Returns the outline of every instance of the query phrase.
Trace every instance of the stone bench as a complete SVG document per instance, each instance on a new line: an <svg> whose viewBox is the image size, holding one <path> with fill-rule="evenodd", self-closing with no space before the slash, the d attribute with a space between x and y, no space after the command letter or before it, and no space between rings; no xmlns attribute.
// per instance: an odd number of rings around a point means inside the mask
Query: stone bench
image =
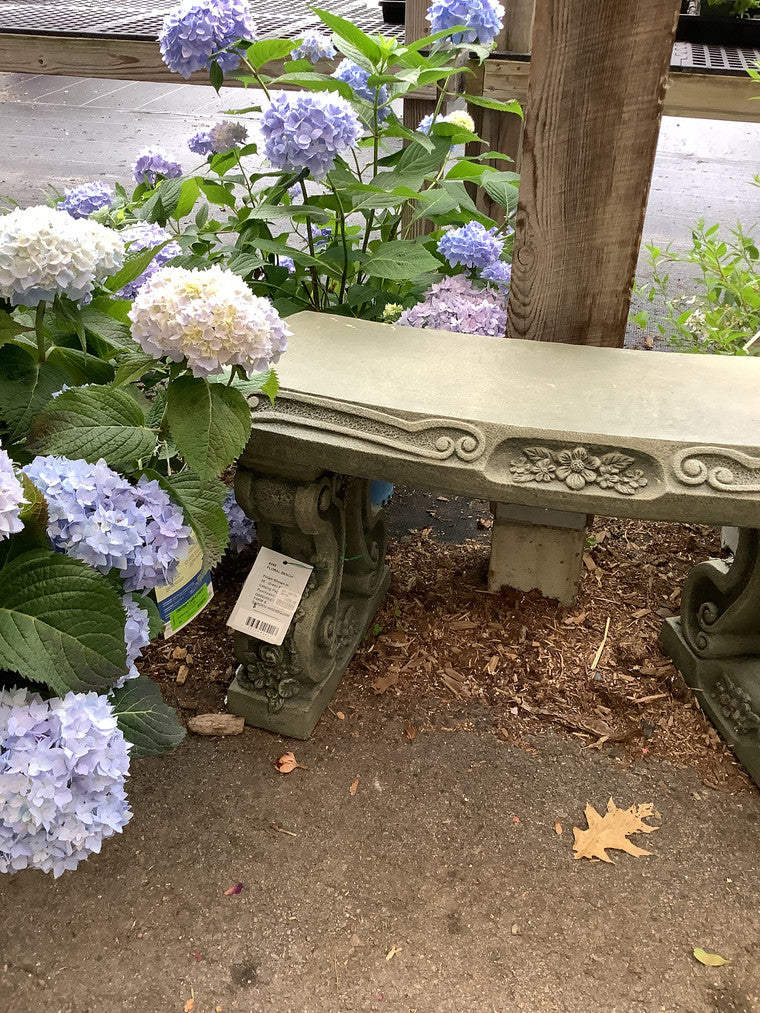
<svg viewBox="0 0 760 1013"><path fill-rule="evenodd" d="M388 587L384 511L370 505L367 480L380 479L498 502L497 524L511 525L507 540L515 546L515 570L520 570L520 536L566 529L582 540L585 514L736 526L742 529L733 567L717 561L696 566L684 589L682 618L667 621L661 639L721 731L741 756L752 748L760 771L760 377L760 359L658 353L472 336L379 324L305 311L289 319L294 335L279 367L281 390L273 406L263 397L253 400L254 433L239 463L236 486L239 503L257 521L260 543L315 566L306 593L281 648L238 634L238 672L229 694L229 708L257 726L304 739L311 733Z"/></svg>

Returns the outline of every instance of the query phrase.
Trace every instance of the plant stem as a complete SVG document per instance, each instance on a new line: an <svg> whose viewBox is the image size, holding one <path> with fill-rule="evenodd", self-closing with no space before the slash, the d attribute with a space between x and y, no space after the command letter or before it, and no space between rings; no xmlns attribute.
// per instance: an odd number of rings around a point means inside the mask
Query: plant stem
<svg viewBox="0 0 760 1013"><path fill-rule="evenodd" d="M258 85L262 90L268 99L271 101L271 95L263 80L258 72L247 59L246 57L242 57L244 63L248 68L250 70Z"/></svg>
<svg viewBox="0 0 760 1013"><path fill-rule="evenodd" d="M315 266L311 264L310 269L313 290L312 295L312 304L316 310L320 310L319 293L319 277ZM314 241L312 233L312 221L306 212L307 239L310 255L315 258L315 250ZM300 184L305 206L308 197L305 182L301 179Z"/></svg>
<svg viewBox="0 0 760 1013"><path fill-rule="evenodd" d="M35 328L39 360L39 363L44 363L46 359L46 346L43 325L45 309L45 301L40 301L37 306L35 317Z"/></svg>

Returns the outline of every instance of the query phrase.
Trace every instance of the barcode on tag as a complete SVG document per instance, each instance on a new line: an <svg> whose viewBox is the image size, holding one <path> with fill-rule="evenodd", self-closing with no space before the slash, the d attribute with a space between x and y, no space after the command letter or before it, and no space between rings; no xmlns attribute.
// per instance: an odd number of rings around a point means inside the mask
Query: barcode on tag
<svg viewBox="0 0 760 1013"><path fill-rule="evenodd" d="M293 620L313 569L311 565L276 552L268 547L262 547L246 580L227 624L240 632L275 645L282 645Z"/></svg>
<svg viewBox="0 0 760 1013"><path fill-rule="evenodd" d="M245 621L246 625L255 631L260 632L273 637L279 636L280 632L280 626L271 624L251 616L246 616Z"/></svg>

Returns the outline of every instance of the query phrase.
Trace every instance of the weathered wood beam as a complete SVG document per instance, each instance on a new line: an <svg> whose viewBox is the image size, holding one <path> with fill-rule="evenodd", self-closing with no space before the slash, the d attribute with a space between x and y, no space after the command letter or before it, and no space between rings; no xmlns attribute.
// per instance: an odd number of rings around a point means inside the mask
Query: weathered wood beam
<svg viewBox="0 0 760 1013"><path fill-rule="evenodd" d="M643 0L621 5L618 0L537 0L523 146L523 156L507 332L510 337L601 346L622 346L624 337L652 170L680 0Z"/></svg>

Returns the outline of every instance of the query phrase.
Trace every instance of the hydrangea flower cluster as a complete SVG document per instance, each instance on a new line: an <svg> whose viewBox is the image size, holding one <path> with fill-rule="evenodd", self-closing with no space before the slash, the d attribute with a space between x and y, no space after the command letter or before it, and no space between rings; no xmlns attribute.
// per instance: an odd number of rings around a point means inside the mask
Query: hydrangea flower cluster
<svg viewBox="0 0 760 1013"><path fill-rule="evenodd" d="M223 508L229 524L229 542L228 551L239 553L253 541L256 536L256 523L247 516L237 502L234 491L230 489L223 504Z"/></svg>
<svg viewBox="0 0 760 1013"><path fill-rule="evenodd" d="M38 456L22 470L45 496L48 508L47 534L56 550L82 560L102 573L115 570L122 579L125 591L148 590L173 582L179 563L189 553L192 529L185 525L183 514L157 482L141 477L134 487L101 459L96 464L54 456Z"/></svg>
<svg viewBox="0 0 760 1013"><path fill-rule="evenodd" d="M132 336L148 354L180 363L184 358L195 376L206 377L238 364L248 373L266 368L268 362L276 362L286 346L290 330L268 300L254 295L239 276L218 266L204 270L167 267L156 272L140 290L129 313L132 324Z"/></svg>
<svg viewBox="0 0 760 1013"><path fill-rule="evenodd" d="M496 285L508 286L511 281L511 264L498 260L490 264L480 272L480 278Z"/></svg>
<svg viewBox="0 0 760 1013"><path fill-rule="evenodd" d="M15 474L12 461L6 451L0 447L0 542L12 534L20 532L23 528L23 523L20 519L21 506L26 502L23 488Z"/></svg>
<svg viewBox="0 0 760 1013"><path fill-rule="evenodd" d="M0 692L0 874L31 868L53 873L55 879L101 848L103 840L122 830L132 817L123 785L129 771L129 749L107 698L94 693L72 694L46 701L24 689Z"/></svg>
<svg viewBox="0 0 760 1013"><path fill-rule="evenodd" d="M211 141L210 135L208 131L201 130L192 135L187 141L187 145L190 151L200 156L204 157L213 153L213 147Z"/></svg>
<svg viewBox="0 0 760 1013"><path fill-rule="evenodd" d="M170 233L155 223L139 222L123 230L119 233L122 239L128 246L128 253L133 253L157 246L172 238ZM140 275L121 289L118 294L124 299L133 299L144 283L169 261L182 254L181 248L177 242L171 241L156 253L155 257Z"/></svg>
<svg viewBox="0 0 760 1013"><path fill-rule="evenodd" d="M458 26L465 26L466 30L452 35L452 41L456 43L479 43L485 46L491 45L501 30L505 11L503 5L495 0L433 0L428 10L427 19L430 23L432 34L448 30Z"/></svg>
<svg viewBox="0 0 760 1013"><path fill-rule="evenodd" d="M272 100L261 117L260 126L265 142L265 154L275 168L291 172L307 168L315 179L321 178L334 167L336 157L349 150L361 136L362 128L358 116L350 104L341 97L325 92L314 93L299 92L273 94Z"/></svg>
<svg viewBox="0 0 760 1013"><path fill-rule="evenodd" d="M139 672L135 666L135 662L142 654L142 648L150 644L149 616L148 612L136 603L130 594L122 596L122 603L126 612L125 637L128 670L125 675L119 678L114 685L114 688L120 688L127 680L139 677Z"/></svg>
<svg viewBox="0 0 760 1013"><path fill-rule="evenodd" d="M187 79L193 72L210 67L215 60L225 74L236 69L240 61L239 55L233 52L220 52L242 40L255 41L256 29L246 0L187 0L165 17L159 39L161 55L169 69Z"/></svg>
<svg viewBox="0 0 760 1013"><path fill-rule="evenodd" d="M114 191L111 186L99 181L95 181L65 190L65 199L58 202L57 208L66 212L75 219L88 217L91 213L102 208L110 207L114 199Z"/></svg>
<svg viewBox="0 0 760 1013"><path fill-rule="evenodd" d="M456 110L451 113L442 117L438 117L434 123L449 123L471 132L475 134L475 123L472 117L464 110ZM417 128L418 132L429 134L433 125L433 114L431 113L422 118Z"/></svg>
<svg viewBox="0 0 760 1013"><path fill-rule="evenodd" d="M472 221L465 226L447 231L439 240L437 248L451 266L462 265L466 267L484 269L500 258L503 249L503 240L496 237L497 227L487 230L480 222Z"/></svg>
<svg viewBox="0 0 760 1013"><path fill-rule="evenodd" d="M388 97L386 85L382 85L378 90L368 85L370 73L348 59L343 59L331 76L350 85L356 96L374 105L377 100L378 107L378 121L381 122L388 117L388 109L385 105Z"/></svg>
<svg viewBox="0 0 760 1013"><path fill-rule="evenodd" d="M13 305L36 306L42 301L49 301L59 294L81 303L89 301L96 283L120 268L123 262L124 246L117 233L98 223L84 219L74 219L64 211L43 206L36 206L14 211L0 218L0 298L9 299Z"/></svg>
<svg viewBox="0 0 760 1013"><path fill-rule="evenodd" d="M156 149L146 148L139 154L133 169L133 178L139 184L145 184L149 186L154 186L159 175L168 178L176 178L182 175L182 168L180 164L170 159L166 153Z"/></svg>
<svg viewBox="0 0 760 1013"><path fill-rule="evenodd" d="M292 257L286 256L279 256L279 266L283 267L287 269L289 273L295 273L295 263Z"/></svg>
<svg viewBox="0 0 760 1013"><path fill-rule="evenodd" d="M337 53L330 37L311 30L304 37L299 47L291 53L291 59L309 59L315 66L320 59L332 59Z"/></svg>
<svg viewBox="0 0 760 1013"><path fill-rule="evenodd" d="M433 284L422 302L404 311L397 323L407 326L446 330L461 333L479 334L491 336L503 336L506 329L507 316L505 296L491 288L480 289L465 275L457 275Z"/></svg>
<svg viewBox="0 0 760 1013"><path fill-rule="evenodd" d="M211 128L209 135L213 153L221 153L242 145L248 137L247 128L241 123L230 120L225 120Z"/></svg>

